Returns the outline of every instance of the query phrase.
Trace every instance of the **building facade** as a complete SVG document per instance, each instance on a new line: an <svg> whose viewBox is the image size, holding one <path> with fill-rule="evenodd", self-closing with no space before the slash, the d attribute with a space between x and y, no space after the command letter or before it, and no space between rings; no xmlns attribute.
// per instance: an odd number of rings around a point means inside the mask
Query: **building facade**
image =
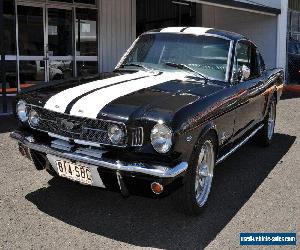
<svg viewBox="0 0 300 250"><path fill-rule="evenodd" d="M169 26L204 26L228 30L244 34L257 44L265 58L268 67L286 67L286 43L288 8L288 0L257 0L253 1L243 0L238 1L232 0L192 0L188 1L176 0L55 0L0 0L0 29L2 36L0 47L1 56L0 73L0 113L11 113L16 93L30 86L40 84L48 84L54 81L66 80L83 76L93 75L112 70L122 55L138 35L151 29Z"/></svg>

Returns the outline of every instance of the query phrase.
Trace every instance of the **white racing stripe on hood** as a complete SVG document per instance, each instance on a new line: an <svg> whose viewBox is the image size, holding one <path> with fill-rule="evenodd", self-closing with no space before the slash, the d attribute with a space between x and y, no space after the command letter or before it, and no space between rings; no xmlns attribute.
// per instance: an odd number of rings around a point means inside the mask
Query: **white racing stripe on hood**
<svg viewBox="0 0 300 250"><path fill-rule="evenodd" d="M97 118L98 113L108 104L114 100L118 98L140 90L146 88L147 88L169 81L178 79L182 80L186 77L186 73L181 73L165 73L158 75L148 77L148 78L130 81L99 90L88 95L84 97L74 104L71 110L70 115L76 116L80 116L91 118Z"/></svg>
<svg viewBox="0 0 300 250"><path fill-rule="evenodd" d="M138 78L141 77L149 75L150 74L142 71L140 71L136 73L123 75L109 78L103 80L99 80L91 82L71 88L65 90L51 97L46 103L44 107L45 108L49 110L61 113L64 113L69 103L70 103L77 97L95 89L103 87L120 82Z"/></svg>

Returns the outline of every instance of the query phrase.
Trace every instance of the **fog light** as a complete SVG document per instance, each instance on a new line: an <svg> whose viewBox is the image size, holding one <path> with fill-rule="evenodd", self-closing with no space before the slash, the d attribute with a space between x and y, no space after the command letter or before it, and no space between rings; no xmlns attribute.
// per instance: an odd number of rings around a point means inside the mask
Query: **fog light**
<svg viewBox="0 0 300 250"><path fill-rule="evenodd" d="M151 184L151 189L153 192L153 193L157 194L161 194L163 191L163 187L160 183L154 182Z"/></svg>

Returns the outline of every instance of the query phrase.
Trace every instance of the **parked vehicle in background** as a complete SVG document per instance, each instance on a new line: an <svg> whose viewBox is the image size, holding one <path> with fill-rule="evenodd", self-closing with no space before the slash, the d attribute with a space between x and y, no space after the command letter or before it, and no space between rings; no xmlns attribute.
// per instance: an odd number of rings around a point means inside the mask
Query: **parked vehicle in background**
<svg viewBox="0 0 300 250"><path fill-rule="evenodd" d="M294 83L299 83L300 85L300 42L296 40L290 40L288 44L288 69L289 79L289 83L293 84Z"/></svg>
<svg viewBox="0 0 300 250"><path fill-rule="evenodd" d="M215 166L223 161L256 134L261 145L268 146L273 139L276 115L276 106L281 96L284 78L282 69L266 70L264 62L258 48L246 38L238 34L209 28L184 28L172 27L148 32L142 35L124 55L114 72L103 74L95 79L71 80L54 85L36 87L23 92L18 96L17 113L21 125L18 131L12 132L11 137L17 140L21 154L32 160L38 170L46 169L50 174L70 179L86 185L91 185L119 191L125 196L142 191L155 196L162 196L180 187L180 206L184 206L189 214L199 214L206 206L212 185Z"/></svg>

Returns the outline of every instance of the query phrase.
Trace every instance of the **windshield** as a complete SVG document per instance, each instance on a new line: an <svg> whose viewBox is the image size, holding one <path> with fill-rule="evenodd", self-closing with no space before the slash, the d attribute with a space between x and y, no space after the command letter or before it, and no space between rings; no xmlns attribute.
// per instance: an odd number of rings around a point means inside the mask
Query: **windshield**
<svg viewBox="0 0 300 250"><path fill-rule="evenodd" d="M185 65L200 73L208 78L223 81L225 81L230 45L230 41L225 39L207 36L198 36L186 34L156 33L151 34L146 34L141 36L135 45L122 62L122 65L134 66L141 65L145 67L163 71L168 70L187 70L183 68L177 69L166 64L170 63Z"/></svg>

